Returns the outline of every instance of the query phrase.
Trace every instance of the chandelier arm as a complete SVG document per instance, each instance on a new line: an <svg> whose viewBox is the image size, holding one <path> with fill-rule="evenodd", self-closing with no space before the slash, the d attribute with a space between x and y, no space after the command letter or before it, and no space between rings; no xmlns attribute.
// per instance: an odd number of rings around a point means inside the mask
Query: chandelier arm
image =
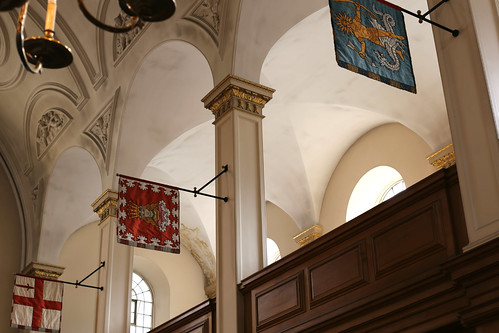
<svg viewBox="0 0 499 333"><path fill-rule="evenodd" d="M116 33L123 33L127 32L131 30L141 23L140 19L138 17L132 16L131 17L133 21L127 25L120 27L114 27L101 22L90 13L87 9L83 1L84 0L77 0L80 9L85 17L92 23L98 27L109 32Z"/></svg>
<svg viewBox="0 0 499 333"><path fill-rule="evenodd" d="M42 67L42 63L38 60L34 69L29 65L26 53L24 46L24 28L25 22L28 6L28 2L26 2L21 8L18 20L17 28L16 43L18 53L22 64L25 69L30 72L36 74L41 74Z"/></svg>

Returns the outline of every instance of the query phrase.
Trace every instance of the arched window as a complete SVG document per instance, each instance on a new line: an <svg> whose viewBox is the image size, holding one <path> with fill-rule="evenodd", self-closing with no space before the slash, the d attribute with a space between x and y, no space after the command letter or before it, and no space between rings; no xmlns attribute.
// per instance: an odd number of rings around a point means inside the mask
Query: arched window
<svg viewBox="0 0 499 333"><path fill-rule="evenodd" d="M384 191L378 203L384 202L385 201L391 198L397 194L405 190L406 186L404 180L401 179L390 185L388 189Z"/></svg>
<svg viewBox="0 0 499 333"><path fill-rule="evenodd" d="M406 188L405 183L397 170L388 166L378 166L365 173L357 183L351 194L347 208L346 221L348 221L358 216L382 202L392 197Z"/></svg>
<svg viewBox="0 0 499 333"><path fill-rule="evenodd" d="M139 275L134 272L132 276L131 308L130 325L130 333L147 333L152 327L152 318L153 300L150 288L147 282Z"/></svg>
<svg viewBox="0 0 499 333"><path fill-rule="evenodd" d="M274 262L282 258L281 257L280 251L278 246L272 239L268 238L267 239L267 264L269 265Z"/></svg>

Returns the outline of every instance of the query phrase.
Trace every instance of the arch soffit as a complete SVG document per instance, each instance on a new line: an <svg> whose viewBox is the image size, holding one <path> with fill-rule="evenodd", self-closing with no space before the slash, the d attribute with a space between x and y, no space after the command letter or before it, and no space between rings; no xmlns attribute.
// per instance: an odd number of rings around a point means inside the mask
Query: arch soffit
<svg viewBox="0 0 499 333"><path fill-rule="evenodd" d="M43 196L40 231L40 242L38 252L38 260L49 263L57 263L59 252L68 238L77 230L89 223L99 220L91 208L91 203L99 196L102 190L101 172L95 159L89 151L79 146L73 146L68 148L60 154L46 182Z"/></svg>
<svg viewBox="0 0 499 333"><path fill-rule="evenodd" d="M213 87L213 78L210 66L205 56L194 44L179 40L170 40L156 45L148 53L136 69L125 93L124 110L120 118L117 151L117 165L120 165L120 173L124 172L136 176L141 174L149 162L166 146L187 131L196 126L211 119L211 113L203 107L201 100Z"/></svg>
<svg viewBox="0 0 499 333"><path fill-rule="evenodd" d="M18 184L16 180L16 175L12 171L8 164L8 162L5 158L2 153L2 145L0 141L0 176L4 173L7 179L10 184L12 193L14 197L16 203L16 207L11 209L17 210L19 218L19 227L21 234L21 260L19 269L23 268L25 264L29 259L31 255L31 242L29 241L31 237L31 229L27 223L27 216L28 212L25 212L25 204L23 206L22 193L20 193ZM9 193L5 189L4 192Z"/></svg>
<svg viewBox="0 0 499 333"><path fill-rule="evenodd" d="M258 83L262 83L260 77L262 66L269 52L277 41L299 22L324 6L324 1L320 0L301 1L299 0L279 0L275 1L257 0L242 0L238 20L238 28L236 38L238 42L235 47L234 73L241 77ZM273 17L269 21L268 17ZM258 44L258 48L254 47Z"/></svg>

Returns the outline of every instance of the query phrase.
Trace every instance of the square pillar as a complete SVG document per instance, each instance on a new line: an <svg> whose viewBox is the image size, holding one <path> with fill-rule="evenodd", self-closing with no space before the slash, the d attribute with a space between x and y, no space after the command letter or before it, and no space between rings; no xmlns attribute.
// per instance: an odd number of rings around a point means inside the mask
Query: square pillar
<svg viewBox="0 0 499 333"><path fill-rule="evenodd" d="M499 72L497 64L498 48L497 9L494 0L450 0L431 13L431 19L447 27L459 30L459 35L454 37L448 32L435 27L433 31L450 125L468 233L470 243L465 250L475 247L499 236L499 149L498 132L493 118L499 103L493 101L498 97L499 89L495 83L499 81ZM438 0L427 0L430 8L439 2ZM490 24L485 24L484 20L491 20Z"/></svg>
<svg viewBox="0 0 499 333"><path fill-rule="evenodd" d="M100 262L105 261L105 266L98 273L98 280L99 286L103 286L104 290L98 294L97 305L97 313L96 328L95 333L129 332L129 321L131 290L131 278L133 267L133 253L131 247L117 243L117 235L116 231L117 223L117 203L118 193L107 189L92 205L93 209L100 216Z"/></svg>
<svg viewBox="0 0 499 333"><path fill-rule="evenodd" d="M218 179L216 185L216 195L229 198L228 202L216 201L216 221L217 247L216 251L217 269L217 331L226 333L243 332L243 322L242 299L237 286L243 279L263 268L266 263L266 236L264 182L263 172L262 109L271 98L274 90L234 76L228 76L219 84L202 100L207 108L211 110L215 116L216 170L220 170L224 165L228 165L228 172Z"/></svg>

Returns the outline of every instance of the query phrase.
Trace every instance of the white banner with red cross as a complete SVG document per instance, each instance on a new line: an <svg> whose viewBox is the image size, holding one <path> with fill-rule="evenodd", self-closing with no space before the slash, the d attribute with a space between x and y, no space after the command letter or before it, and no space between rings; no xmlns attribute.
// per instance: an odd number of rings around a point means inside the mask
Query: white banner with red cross
<svg viewBox="0 0 499 333"><path fill-rule="evenodd" d="M59 281L18 274L15 277L12 306L11 319L11 327L14 328L45 332L50 332L55 333L60 331L61 321L63 290L63 283Z"/></svg>

